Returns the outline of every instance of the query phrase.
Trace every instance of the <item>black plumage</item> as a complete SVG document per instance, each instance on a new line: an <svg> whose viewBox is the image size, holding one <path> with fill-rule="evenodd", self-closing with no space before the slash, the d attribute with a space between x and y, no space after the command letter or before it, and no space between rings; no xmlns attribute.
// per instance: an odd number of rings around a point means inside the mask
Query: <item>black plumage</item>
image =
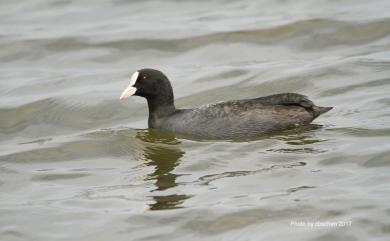
<svg viewBox="0 0 390 241"><path fill-rule="evenodd" d="M167 77L161 71L150 69L143 69L138 71L133 75L136 79L135 83L123 92L121 99L134 95L144 97L147 99L149 110L149 117L148 124L149 128L153 128L162 129L185 134L190 134L203 137L221 139L229 139L249 137L255 136L276 131L284 130L298 126L308 124L320 115L332 109L332 107L321 107L314 105L312 101L305 96L294 93L284 93L251 99L235 100L206 105L192 109L176 109L174 102L174 97L171 85ZM128 89L132 89L131 94Z"/></svg>

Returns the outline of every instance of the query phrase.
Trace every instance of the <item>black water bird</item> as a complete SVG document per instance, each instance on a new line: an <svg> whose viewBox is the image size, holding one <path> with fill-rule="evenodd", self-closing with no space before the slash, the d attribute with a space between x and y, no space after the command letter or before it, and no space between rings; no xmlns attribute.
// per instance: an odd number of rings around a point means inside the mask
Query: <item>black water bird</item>
<svg viewBox="0 0 390 241"><path fill-rule="evenodd" d="M184 134L188 134L202 137L220 139L231 139L251 137L276 131L284 130L302 125L308 124L320 115L332 109L334 107L321 107L317 106L304 95L293 93L285 93L250 99L235 100L205 105L197 108L189 109L176 109L174 102L174 96L172 87L169 80L162 72L152 69L141 69L132 75L129 86L121 94L120 99L124 99L134 95L146 98L148 103L149 111L148 128L161 129Z"/></svg>

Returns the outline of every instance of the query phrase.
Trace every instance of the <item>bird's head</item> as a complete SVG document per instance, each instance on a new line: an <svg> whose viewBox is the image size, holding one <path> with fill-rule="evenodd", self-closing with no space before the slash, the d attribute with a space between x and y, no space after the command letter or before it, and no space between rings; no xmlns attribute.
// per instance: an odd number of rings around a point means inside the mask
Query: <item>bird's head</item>
<svg viewBox="0 0 390 241"><path fill-rule="evenodd" d="M161 72L157 70L151 69L142 69L133 73L130 79L130 83L126 89L123 92L120 97L120 99L125 99L129 97L134 95L143 97L150 100L163 97L163 99L169 98L173 98L173 91L170 83L167 77Z"/></svg>

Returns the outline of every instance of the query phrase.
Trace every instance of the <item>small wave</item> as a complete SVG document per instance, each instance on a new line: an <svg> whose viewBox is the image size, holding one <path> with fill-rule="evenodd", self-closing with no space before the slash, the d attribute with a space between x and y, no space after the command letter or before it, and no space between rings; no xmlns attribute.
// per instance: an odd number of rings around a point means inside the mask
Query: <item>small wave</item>
<svg viewBox="0 0 390 241"><path fill-rule="evenodd" d="M11 46L17 51L2 56L1 59L9 61L22 58L34 60L46 57L48 52L53 52L86 51L89 49L102 49L117 50L118 58L133 55L135 51L154 50L176 53L190 51L197 48L218 44L237 43L248 43L262 45L271 45L280 44L306 51L322 49L342 45L356 45L365 44L376 41L388 36L390 33L390 19L385 19L368 22L357 22L339 21L328 19L307 19L265 29L244 29L220 32L215 32L199 35L171 39L155 37L132 39L106 40L98 35L96 36L74 36L57 38L29 39L14 41L9 40L2 44L3 49Z"/></svg>
<svg viewBox="0 0 390 241"><path fill-rule="evenodd" d="M260 173L266 173L277 169L292 168L304 166L306 166L306 162L294 162L296 163L284 164L279 164L264 168L256 170L248 171L234 171L215 174L206 175L199 178L198 182L202 185L209 185L210 183L223 178L230 177L234 177L245 176Z"/></svg>
<svg viewBox="0 0 390 241"><path fill-rule="evenodd" d="M56 174L45 174L37 175L31 178L32 181L50 181L50 182L54 181L65 180L82 178L92 175L88 173L58 173Z"/></svg>
<svg viewBox="0 0 390 241"><path fill-rule="evenodd" d="M355 91L358 89L363 89L367 90L369 88L377 87L383 88L386 86L390 85L390 78L380 78L382 79L377 79L370 81L365 81L364 83L360 83L356 84L353 83L347 86L335 88L323 91L321 95L324 96L333 96L341 94L344 94L348 92Z"/></svg>
<svg viewBox="0 0 390 241"><path fill-rule="evenodd" d="M11 108L0 108L0 114L2 117L0 120L0 134L7 135L14 134L22 131L30 127L35 127L28 133L33 134L32 132L42 135L48 134L61 133L61 130L67 129L76 130L81 130L90 129L96 127L102 127L105 123L112 124L121 120L128 118L129 109L123 105L119 105L116 100L105 100L93 105L85 105L78 102L72 103L59 99L51 98L47 98L20 106Z"/></svg>
<svg viewBox="0 0 390 241"><path fill-rule="evenodd" d="M35 163L54 162L58 162L79 159L93 159L107 157L117 157L130 156L134 151L137 146L134 139L130 137L136 136L136 132L133 128L120 131L113 131L107 130L95 131L90 133L71 136L62 140L57 141L57 143L52 143L48 145L33 145L35 143L30 143L33 149L27 150L19 150L15 148L14 152L0 156L0 161L7 162L14 162L27 163L31 162Z"/></svg>

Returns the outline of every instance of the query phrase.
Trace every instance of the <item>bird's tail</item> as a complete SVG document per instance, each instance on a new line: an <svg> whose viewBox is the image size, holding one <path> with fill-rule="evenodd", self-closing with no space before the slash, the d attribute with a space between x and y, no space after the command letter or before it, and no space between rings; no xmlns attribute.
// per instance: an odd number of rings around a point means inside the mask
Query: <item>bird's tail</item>
<svg viewBox="0 0 390 241"><path fill-rule="evenodd" d="M332 109L334 108L332 107L325 107L313 106L314 118L318 117L318 116L327 112L331 110Z"/></svg>
<svg viewBox="0 0 390 241"><path fill-rule="evenodd" d="M334 108L335 107L318 107L319 109L320 114L326 113L327 112Z"/></svg>

